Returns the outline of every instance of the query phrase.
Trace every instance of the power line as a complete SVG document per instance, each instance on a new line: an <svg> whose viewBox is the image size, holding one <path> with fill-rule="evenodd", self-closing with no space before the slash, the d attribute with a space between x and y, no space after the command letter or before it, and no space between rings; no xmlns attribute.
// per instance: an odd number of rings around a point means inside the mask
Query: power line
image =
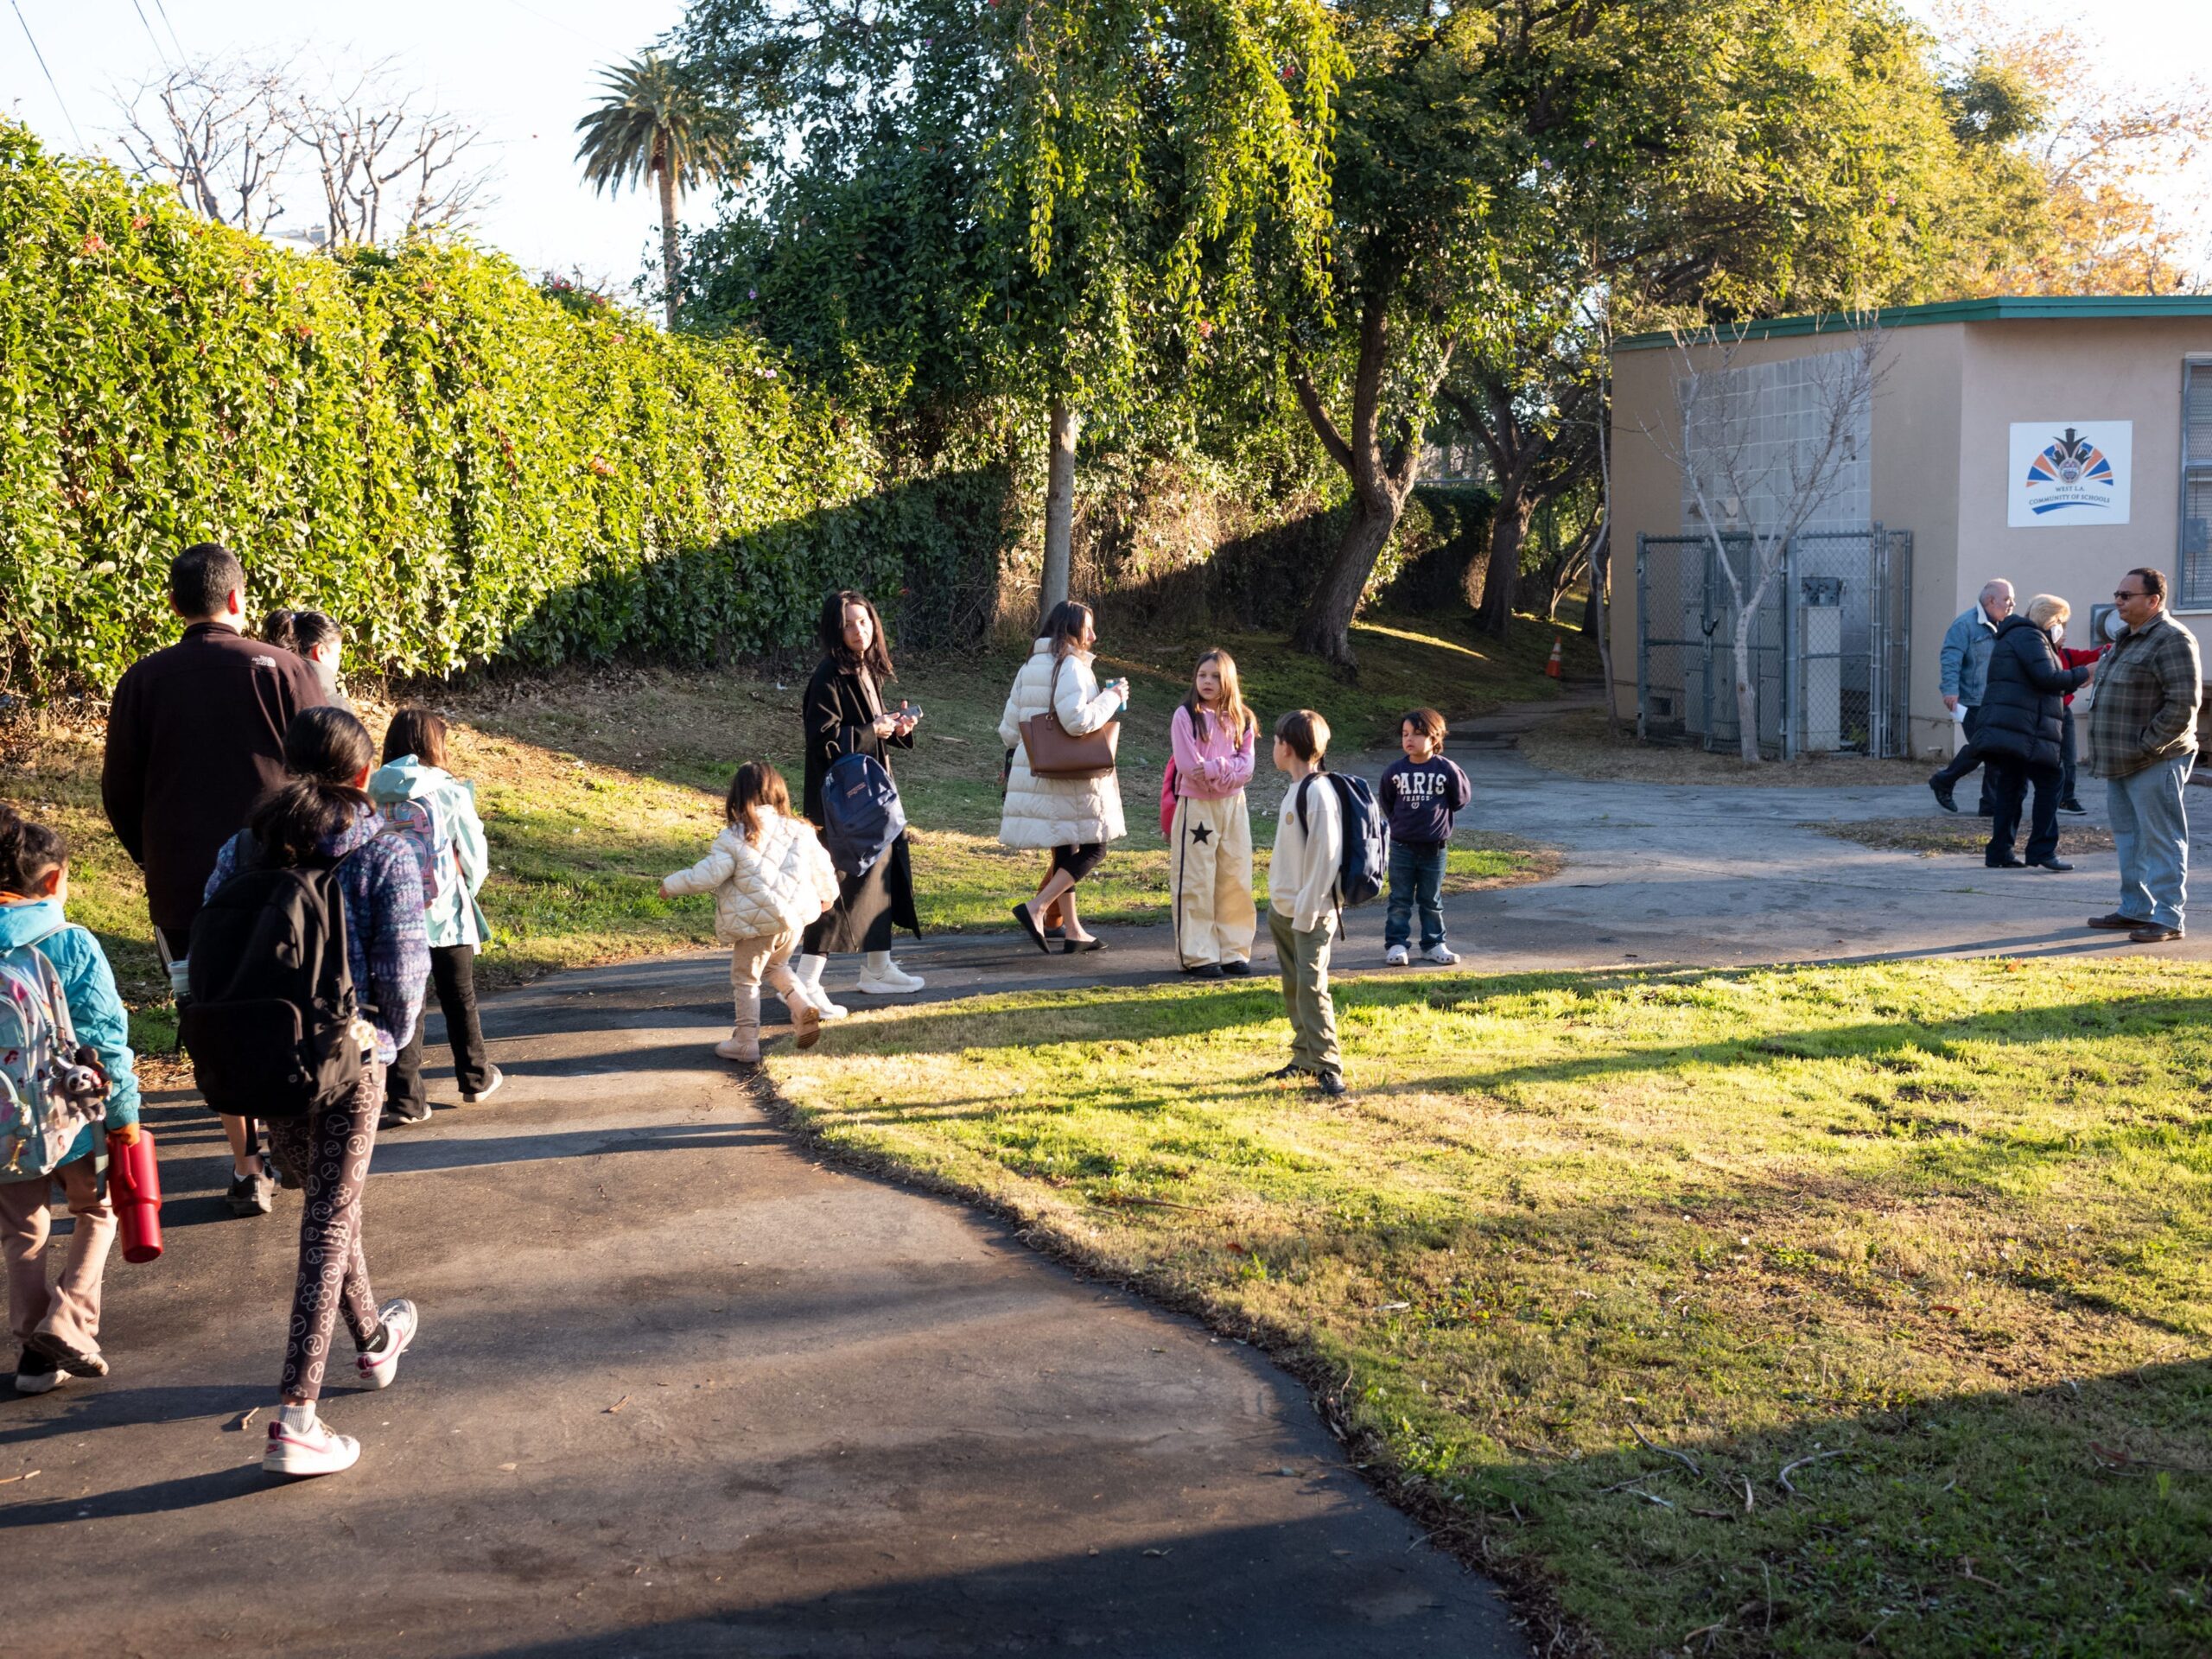
<svg viewBox="0 0 2212 1659"><path fill-rule="evenodd" d="M36 60L46 78L76 142L79 151L84 153L87 149L39 47L21 10L18 0L9 0L11 7L16 16Z"/></svg>
<svg viewBox="0 0 2212 1659"><path fill-rule="evenodd" d="M189 54L185 52L167 12L163 0L155 0L157 12L161 15L172 42L175 47L180 62L189 65L190 60Z"/></svg>
<svg viewBox="0 0 2212 1659"><path fill-rule="evenodd" d="M153 30L141 0L132 0L134 10L139 16L156 54L156 57L165 68L169 67L168 51L162 46L159 36Z"/></svg>

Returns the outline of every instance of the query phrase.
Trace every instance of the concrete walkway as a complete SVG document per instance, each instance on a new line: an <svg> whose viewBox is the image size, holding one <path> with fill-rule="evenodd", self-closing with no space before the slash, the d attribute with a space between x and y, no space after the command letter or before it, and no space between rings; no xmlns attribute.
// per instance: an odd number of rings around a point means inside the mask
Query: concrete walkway
<svg viewBox="0 0 2212 1659"><path fill-rule="evenodd" d="M1249 1351L1044 1262L1003 1226L957 1205L817 1166L774 1129L707 1048L728 1020L721 958L704 953L557 977L486 1005L507 1091L380 1145L369 1197L369 1249L379 1293L418 1300L424 1332L389 1394L333 1390L326 1413L368 1447L358 1471L332 1481L272 1487L253 1466L275 1384L299 1201L286 1193L273 1221L228 1220L214 1126L188 1095L157 1096L149 1116L164 1143L170 1254L157 1266L111 1268L107 1338L118 1375L31 1401L0 1396L0 1532L15 1558L10 1630L25 1653L556 1655L1510 1655L1526 1651L1497 1599L1360 1484L1297 1384ZM1478 969L1936 955L2107 953L2136 948L2077 925L2113 901L2113 856L2090 855L2071 876L1873 851L1799 827L1825 818L1923 816L1924 791L1669 788L1580 783L1490 749L1469 753L1477 823L1565 848L1569 862L1554 880L1450 900L1453 939ZM1173 972L1165 929L1114 929L1105 953L1042 958L1019 936L943 937L899 954L929 976L928 1001L988 989L1155 980ZM1381 910L1354 912L1343 968L1379 972ZM2198 957L2197 938L2156 954Z"/></svg>
<svg viewBox="0 0 2212 1659"><path fill-rule="evenodd" d="M998 1224L952 1204L819 1166L772 1128L707 1046L728 1028L726 969L698 957L563 976L486 1004L486 1023L511 1084L492 1103L450 1111L378 1145L366 1207L377 1292L418 1300L423 1332L388 1393L333 1387L324 1413L367 1448L355 1471L325 1481L274 1485L255 1466L276 1381L300 1200L286 1192L273 1219L238 1223L221 1208L217 1127L188 1095L160 1096L149 1114L164 1148L169 1254L156 1265L111 1267L105 1338L116 1375L30 1400L0 1394L0 1538L10 1558L9 1649L29 1655L721 1655L1511 1656L1527 1651L1497 1599L1363 1485L1298 1384L1247 1348L1057 1268Z"/></svg>

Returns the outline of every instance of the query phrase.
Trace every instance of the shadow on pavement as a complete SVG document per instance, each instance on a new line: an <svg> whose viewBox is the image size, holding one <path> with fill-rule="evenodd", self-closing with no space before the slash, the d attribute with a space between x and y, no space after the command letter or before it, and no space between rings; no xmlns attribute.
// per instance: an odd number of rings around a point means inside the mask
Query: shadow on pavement
<svg viewBox="0 0 2212 1659"><path fill-rule="evenodd" d="M899 1654L904 1659L995 1653L1095 1653L1224 1659L1383 1659L1446 1654L1476 1659L1526 1650L1493 1596L1446 1592L1433 1565L1403 1565L1384 1554L1330 1548L1342 1535L1328 1525L1307 1522L1163 1535L1158 1541L854 1584L830 1593L622 1627L600 1626L566 1638L471 1649L478 1659L599 1659L741 1654L754 1659Z"/></svg>

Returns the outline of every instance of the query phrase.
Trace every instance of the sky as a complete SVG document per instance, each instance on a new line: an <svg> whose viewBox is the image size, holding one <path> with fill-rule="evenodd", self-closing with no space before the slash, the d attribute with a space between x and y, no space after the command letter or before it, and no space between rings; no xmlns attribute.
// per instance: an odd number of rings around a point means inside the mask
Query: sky
<svg viewBox="0 0 2212 1659"><path fill-rule="evenodd" d="M532 270L555 270L626 287L656 255L657 209L649 191L595 197L575 166L575 122L594 99L601 67L632 56L681 19L683 0L376 0L367 6L321 0L12 0L0 16L0 99L54 146L120 156L111 137L119 121L111 93L160 73L166 62L301 47L327 60L357 66L391 56L406 79L481 126L499 200L480 213L475 235ZM2019 6L2078 39L2085 75L2119 74L2154 86L2212 71L2212 3L2205 0L2110 0L2093 9L2059 0L2019 0ZM2212 238L2212 156L2185 177L2170 181L2156 194L2196 221L2199 244ZM35 39L54 83L50 86L26 36ZM1927 16L1936 0L1906 0L1909 10ZM696 198L688 217L706 218L709 204Z"/></svg>
<svg viewBox="0 0 2212 1659"><path fill-rule="evenodd" d="M22 14L0 6L0 100L53 146L122 156L111 137L120 121L111 92L130 89L175 60L304 48L315 56L358 67L391 56L405 79L484 130L482 157L495 168L497 203L480 213L474 235L531 270L576 270L625 287L658 253L658 205L650 188L602 197L584 186L575 162L575 122L594 99L602 67L632 57L682 18L683 0L384 0L340 5L327 0L10 0ZM50 87L26 38L25 23L54 80Z"/></svg>

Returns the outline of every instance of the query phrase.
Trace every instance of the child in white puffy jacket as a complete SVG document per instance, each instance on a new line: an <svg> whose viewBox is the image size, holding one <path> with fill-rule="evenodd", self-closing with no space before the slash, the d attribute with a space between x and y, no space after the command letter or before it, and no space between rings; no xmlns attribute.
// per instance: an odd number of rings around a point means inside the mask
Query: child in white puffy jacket
<svg viewBox="0 0 2212 1659"><path fill-rule="evenodd" d="M730 1037L714 1049L718 1057L743 1063L760 1059L760 991L763 978L782 997L794 1028L796 1048L809 1049L819 1039L820 1014L799 987L788 963L803 930L834 906L840 890L832 861L807 821L792 814L787 785L773 766L757 760L739 768L725 800L728 825L705 859L664 880L663 896L673 897L712 891L716 898L716 937L732 946L731 976L736 1021Z"/></svg>

